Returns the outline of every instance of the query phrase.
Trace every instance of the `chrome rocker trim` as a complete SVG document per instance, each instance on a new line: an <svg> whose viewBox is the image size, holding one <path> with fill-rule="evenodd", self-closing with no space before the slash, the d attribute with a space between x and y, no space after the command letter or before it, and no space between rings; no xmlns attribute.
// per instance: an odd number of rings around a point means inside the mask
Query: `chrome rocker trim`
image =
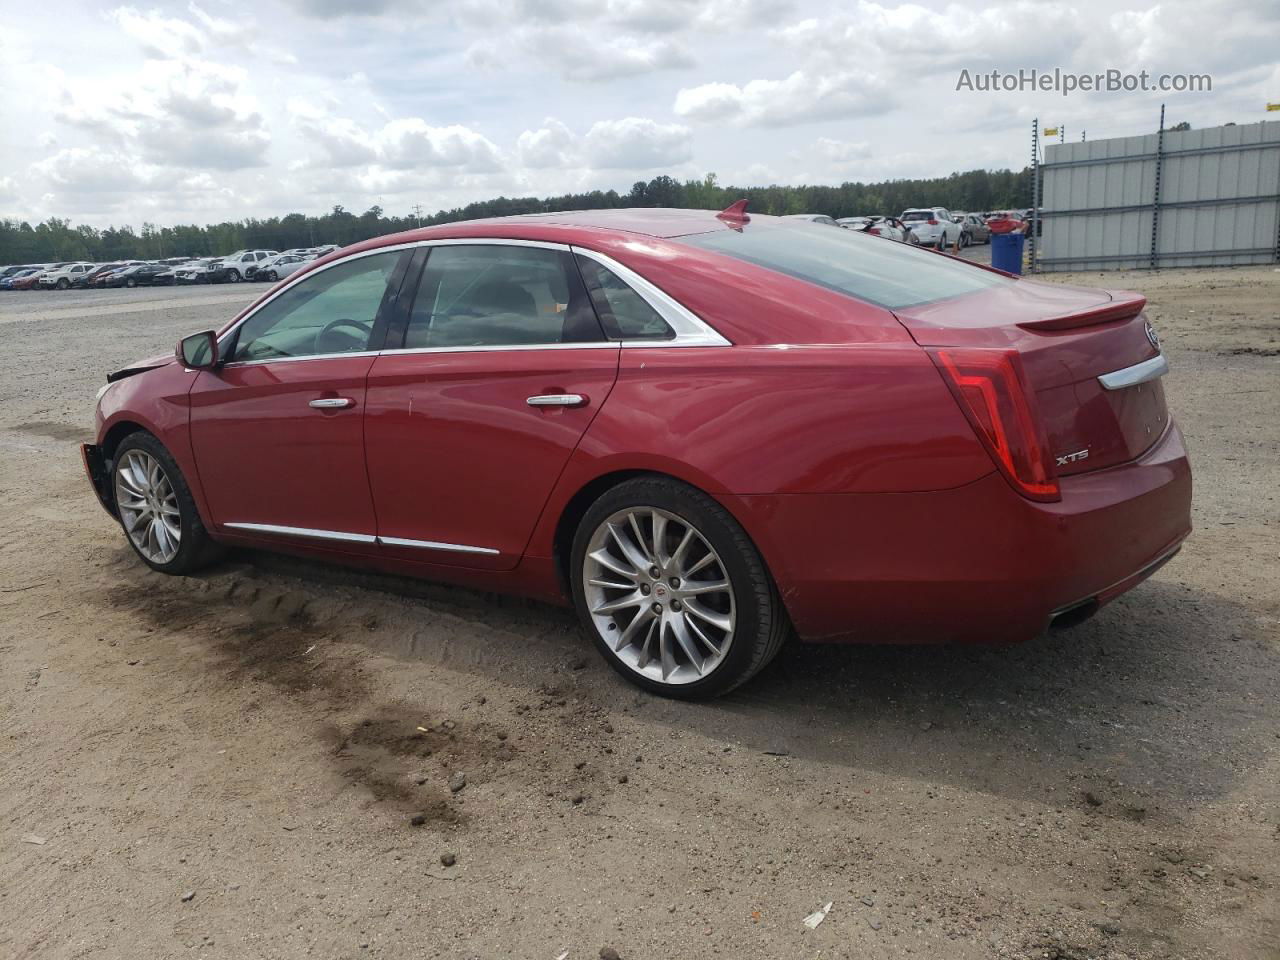
<svg viewBox="0 0 1280 960"><path fill-rule="evenodd" d="M221 525L229 529L246 531L252 533L261 533L349 543L372 544L393 547L403 547L472 554L499 555L500 551L490 548L404 538L390 537L278 525L243 522L229 522Z"/></svg>

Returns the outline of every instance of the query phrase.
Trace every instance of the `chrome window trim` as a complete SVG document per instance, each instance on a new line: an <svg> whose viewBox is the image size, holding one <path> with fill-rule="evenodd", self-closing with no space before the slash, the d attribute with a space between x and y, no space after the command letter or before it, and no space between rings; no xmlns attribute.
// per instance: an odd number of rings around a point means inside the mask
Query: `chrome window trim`
<svg viewBox="0 0 1280 960"><path fill-rule="evenodd" d="M245 522L227 522L222 525L226 528L254 533L263 533L331 541L397 547L403 547L472 554L501 555L497 549L442 542L393 537L386 537L363 534L279 525Z"/></svg>
<svg viewBox="0 0 1280 960"><path fill-rule="evenodd" d="M695 314L656 285L629 268L603 253L572 245L572 251L594 261L612 272L628 285L666 321L676 334L673 339L655 340L620 340L624 348L688 347L693 346L732 346L731 342Z"/></svg>
<svg viewBox="0 0 1280 960"><path fill-rule="evenodd" d="M487 246L517 246L583 255L609 269L638 293L676 332L675 338L660 340L593 341L577 343L533 344L394 349L227 362L222 366L231 367L330 359L400 354L607 348L673 348L697 346L732 346L731 342L682 304L651 282L609 256L593 250L564 243L516 238L466 237L413 241L356 252L312 270L294 272L280 288L254 306L218 338L219 352L241 326L269 304L297 284L331 268L368 256L423 247L472 245Z"/></svg>
<svg viewBox="0 0 1280 960"><path fill-rule="evenodd" d="M506 352L545 350L591 349L610 349L617 350L623 345L617 341L590 341L586 342L541 344L495 345L402 348L381 351L381 356L395 356L421 354L435 354L489 352L501 351Z"/></svg>
<svg viewBox="0 0 1280 960"><path fill-rule="evenodd" d="M1169 372L1169 365L1165 354L1161 353L1152 358L1122 369L1098 376L1099 383L1107 390L1118 390L1155 380Z"/></svg>

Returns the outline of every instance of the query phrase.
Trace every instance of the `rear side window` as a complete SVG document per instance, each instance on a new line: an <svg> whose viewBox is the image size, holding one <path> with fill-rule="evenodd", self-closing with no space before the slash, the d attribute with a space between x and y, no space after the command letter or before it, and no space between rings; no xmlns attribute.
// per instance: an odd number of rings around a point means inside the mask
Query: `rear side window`
<svg viewBox="0 0 1280 960"><path fill-rule="evenodd" d="M407 322L405 348L512 347L598 341L604 339L583 284L568 252L511 245L463 244L432 247Z"/></svg>
<svg viewBox="0 0 1280 960"><path fill-rule="evenodd" d="M578 255L577 262L596 311L610 339L627 340L666 340L675 338L675 332L647 301L609 269L589 258Z"/></svg>
<svg viewBox="0 0 1280 960"><path fill-rule="evenodd" d="M820 230L809 226L784 224L746 227L743 231L726 230L681 238L681 242L720 253L891 309L925 303L1017 282L971 265L903 244L884 243L859 232L843 230Z"/></svg>

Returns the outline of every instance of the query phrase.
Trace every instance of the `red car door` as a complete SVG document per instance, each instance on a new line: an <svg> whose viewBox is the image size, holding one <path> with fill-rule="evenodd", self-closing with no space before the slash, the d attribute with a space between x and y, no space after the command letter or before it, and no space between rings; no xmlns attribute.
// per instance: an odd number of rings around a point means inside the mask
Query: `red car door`
<svg viewBox="0 0 1280 960"><path fill-rule="evenodd" d="M309 274L250 314L220 345L228 361L216 370L200 372L191 392L191 434L198 471L214 524L228 533L272 539L301 539L347 551L370 552L375 549L376 526L364 459L364 421L367 377L386 332L388 315L411 252L389 251L354 257Z"/></svg>
<svg viewBox="0 0 1280 960"><path fill-rule="evenodd" d="M555 246L478 241L432 247L402 330L390 332L386 351L373 362L366 401L366 447L370 479L383 551L406 560L506 570L518 563L545 503L574 448L610 393L617 375L620 345L606 340L569 251Z"/></svg>

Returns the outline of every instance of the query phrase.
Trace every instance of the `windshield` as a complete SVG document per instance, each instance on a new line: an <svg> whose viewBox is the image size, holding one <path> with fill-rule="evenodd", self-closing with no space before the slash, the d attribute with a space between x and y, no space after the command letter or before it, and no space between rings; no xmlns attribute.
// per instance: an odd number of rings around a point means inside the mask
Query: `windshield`
<svg viewBox="0 0 1280 960"><path fill-rule="evenodd" d="M828 230L807 223L750 226L742 232L727 230L680 238L681 242L743 260L872 303L892 309L921 304L1017 282L975 266L908 245L884 242L849 230Z"/></svg>

